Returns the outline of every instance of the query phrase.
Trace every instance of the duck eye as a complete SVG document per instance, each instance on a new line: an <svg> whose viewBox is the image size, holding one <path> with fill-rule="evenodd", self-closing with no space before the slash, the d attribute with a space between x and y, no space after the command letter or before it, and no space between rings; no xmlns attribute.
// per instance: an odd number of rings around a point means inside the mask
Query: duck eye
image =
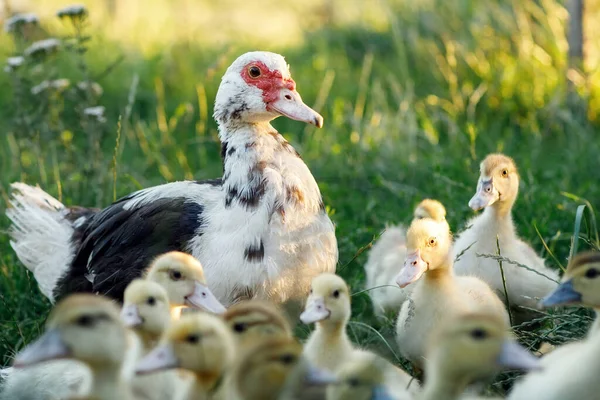
<svg viewBox="0 0 600 400"><path fill-rule="evenodd" d="M351 378L347 381L350 387L356 387L360 386L360 381L356 378Z"/></svg>
<svg viewBox="0 0 600 400"><path fill-rule="evenodd" d="M193 334L186 336L186 341L191 344L196 344L198 343L200 339L199 335Z"/></svg>
<svg viewBox="0 0 600 400"><path fill-rule="evenodd" d="M233 328L235 332L242 333L246 331L247 327L245 323L238 323L234 324Z"/></svg>
<svg viewBox="0 0 600 400"><path fill-rule="evenodd" d="M175 281L181 280L182 278L182 274L180 271L176 270L171 270L169 273L170 278Z"/></svg>
<svg viewBox="0 0 600 400"><path fill-rule="evenodd" d="M94 325L94 321L95 322L93 317L89 315L82 315L76 320L76 324L79 326L84 327L91 327Z"/></svg>
<svg viewBox="0 0 600 400"><path fill-rule="evenodd" d="M280 361L284 364L288 365L293 363L294 361L295 363L296 357L292 354L285 354L280 357Z"/></svg>
<svg viewBox="0 0 600 400"><path fill-rule="evenodd" d="M253 78L257 78L261 75L261 71L259 67L255 66L251 66L248 70L249 75Z"/></svg>
<svg viewBox="0 0 600 400"><path fill-rule="evenodd" d="M153 306L156 304L156 299L153 297L148 297L147 301L146 302L148 305Z"/></svg>
<svg viewBox="0 0 600 400"><path fill-rule="evenodd" d="M470 333L470 334L473 339L480 340L487 338L487 333L485 330L481 329L473 329Z"/></svg>
<svg viewBox="0 0 600 400"><path fill-rule="evenodd" d="M504 177L508 177L508 171L509 170L505 169L503 170L502 171L502 176Z"/></svg>
<svg viewBox="0 0 600 400"><path fill-rule="evenodd" d="M313 289L311 288L309 292L309 294L313 294Z"/></svg>
<svg viewBox="0 0 600 400"><path fill-rule="evenodd" d="M586 278L593 279L599 276L599 271L595 268L591 268L587 270L585 274Z"/></svg>
<svg viewBox="0 0 600 400"><path fill-rule="evenodd" d="M340 292L339 290L335 290L333 293L333 297L335 298L339 298Z"/></svg>
<svg viewBox="0 0 600 400"><path fill-rule="evenodd" d="M428 241L428 245L431 246L431 247L436 246L437 242L435 238L429 238Z"/></svg>

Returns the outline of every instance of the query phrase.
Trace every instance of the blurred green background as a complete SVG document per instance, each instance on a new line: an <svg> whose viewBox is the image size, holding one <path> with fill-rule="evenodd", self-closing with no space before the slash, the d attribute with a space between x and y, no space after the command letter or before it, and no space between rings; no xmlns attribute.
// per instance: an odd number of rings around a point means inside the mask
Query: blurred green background
<svg viewBox="0 0 600 400"><path fill-rule="evenodd" d="M57 0L4 1L4 19L16 12L34 12L41 24L20 34L0 33L0 62L21 54L33 41L50 37L62 38L65 45L55 52L0 75L0 212L0 230L9 227L4 212L10 182L20 180L39 185L68 205L100 206L139 188L174 180L214 178L221 175L218 138L211 114L214 96L225 68L242 52L268 49L285 55L302 97L325 117L325 127L320 130L280 118L273 125L294 144L316 177L337 230L340 253L339 271L357 293L363 289L363 267L370 244L389 222L408 222L413 208L423 197L434 197L446 204L450 226L458 233L472 213L466 204L476 188L478 164L488 152L502 151L517 160L523 182L513 215L520 233L554 266L565 265L571 244L576 208L587 199L592 207L599 207L600 137L597 132L600 120L600 1L585 2L585 60L569 68L565 30L568 14L562 1L458 0L324 0L282 1L102 0L84 2L90 14L87 22L76 25L56 17L56 11L70 2ZM13 353L40 333L49 305L10 248L6 234L0 234L0 364L8 364ZM363 292L353 297L352 338L363 345L386 349L391 325L374 320L367 295ZM31 89L45 80L69 79L69 87L32 94ZM579 250L591 247L591 212L582 226ZM544 340L558 342L583 334L587 318L574 330ZM85 107L105 106L106 122L84 116ZM101 96L76 87L82 81L96 81L102 88ZM552 330L554 322L550 319L539 332Z"/></svg>

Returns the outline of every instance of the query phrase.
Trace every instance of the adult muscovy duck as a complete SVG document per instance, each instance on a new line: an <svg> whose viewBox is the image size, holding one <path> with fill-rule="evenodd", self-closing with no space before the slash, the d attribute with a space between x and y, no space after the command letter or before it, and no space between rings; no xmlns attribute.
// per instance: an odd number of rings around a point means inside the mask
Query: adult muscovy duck
<svg viewBox="0 0 600 400"><path fill-rule="evenodd" d="M189 253L202 262L209 286L218 299L226 306L240 299L255 297L281 302L306 297L313 277L323 272L334 272L338 257L334 227L326 212L318 186L310 171L294 148L271 126L270 121L280 115L322 127L323 117L303 103L283 56L267 52L251 52L242 55L229 67L222 79L215 101L214 117L218 123L224 169L222 178L205 181L181 181L148 188L132 193L102 210L65 206L39 188L14 182L11 205L6 214L11 220L11 244L21 262L33 273L43 294L52 301L66 294L76 292L96 292L121 300L127 284L142 273L155 256L175 249Z"/></svg>

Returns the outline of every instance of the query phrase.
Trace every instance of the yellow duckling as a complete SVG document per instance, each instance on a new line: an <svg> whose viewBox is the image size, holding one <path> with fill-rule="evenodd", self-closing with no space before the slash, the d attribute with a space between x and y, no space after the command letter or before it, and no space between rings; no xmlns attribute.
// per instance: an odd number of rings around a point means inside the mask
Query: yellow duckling
<svg viewBox="0 0 600 400"><path fill-rule="evenodd" d="M207 285L202 266L199 261L190 255L182 252L172 251L159 256L154 260L146 271L145 278L159 284L167 291L171 305L175 307L172 314L174 318L178 317L183 306L202 309L217 314L221 314L226 311L225 307L221 304L210 290Z"/></svg>
<svg viewBox="0 0 600 400"><path fill-rule="evenodd" d="M394 278L402 267L407 254L406 247L406 229L402 226L389 226L370 250L368 259L365 265L366 288L371 289L369 293L376 315L381 316L387 313L391 313L396 316L402 304L410 293L411 287L400 289L395 283ZM428 218L447 225L445 208L438 200L426 199L419 203L414 211L413 220Z"/></svg>
<svg viewBox="0 0 600 400"><path fill-rule="evenodd" d="M497 314L508 322L508 315L503 304L495 293L482 281L473 277L457 277L452 273L451 237L448 227L430 219L414 220L407 233L407 247L409 252L403 268L395 280L400 287L416 284L409 298L402 306L396 325L397 341L402 354L419 367L423 364L423 358L428 337L436 326L460 312L482 310Z"/></svg>
<svg viewBox="0 0 600 400"><path fill-rule="evenodd" d="M220 318L206 313L183 314L180 319L173 322L159 345L137 363L136 370L138 375L178 368L187 370L193 378L191 386L188 390L186 399L191 400L205 399L210 398L218 389L224 378L226 372L232 363L234 355L234 341L227 327Z"/></svg>
<svg viewBox="0 0 600 400"><path fill-rule="evenodd" d="M247 300L235 304L230 307L223 316L225 322L233 334L240 347L245 347L247 343L253 343L260 338L274 336L292 337L293 335L290 325L279 308L275 305L266 301L258 300Z"/></svg>
<svg viewBox="0 0 600 400"><path fill-rule="evenodd" d="M453 259L460 255L455 264L455 270L458 275L475 276L485 281L504 301L504 284L497 260L478 256L478 254L496 255L498 243L502 257L527 266L541 274L536 273L508 262L503 263L504 274L508 298L517 324L532 318L537 315L518 306L535 308L539 300L557 286L558 276L555 271L545 266L544 260L527 244L518 238L512 217L512 208L518 195L519 183L519 174L514 160L502 154L490 154L481 163L477 191L468 204L474 210L484 209L483 213L475 217L467 223L468 228L459 235L454 246Z"/></svg>
<svg viewBox="0 0 600 400"><path fill-rule="evenodd" d="M509 368L529 370L539 368L540 364L538 359L517 343L510 333L510 328L505 319L494 314L482 313L467 313L447 320L431 335L426 356L426 379L422 393L416 397L420 400L451 400L468 397L460 397L468 385L478 380L491 378L503 369ZM529 399L541 399L541 397L534 396ZM468 399L475 399L471 395Z"/></svg>
<svg viewBox="0 0 600 400"><path fill-rule="evenodd" d="M14 363L15 368L23 368L50 360L65 358L76 359L86 364L92 373L92 385L89 398L96 400L134 399L129 383L124 377L123 368L127 361L126 356L134 338L121 321L118 308L113 302L100 296L84 294L77 294L68 297L57 304L51 313L46 324L46 332L37 340L28 346L16 356Z"/></svg>
<svg viewBox="0 0 600 400"><path fill-rule="evenodd" d="M570 399L596 399L600 390L600 381L598 377L600 373L600 331L598 327L598 317L592 326L586 338L580 341L563 345L540 359L542 370L531 372L515 385L509 396L510 400L533 399L547 400ZM582 305L595 308L597 315L600 310L600 252L587 252L578 255L571 260L559 286L541 302L544 307L552 307L562 305Z"/></svg>

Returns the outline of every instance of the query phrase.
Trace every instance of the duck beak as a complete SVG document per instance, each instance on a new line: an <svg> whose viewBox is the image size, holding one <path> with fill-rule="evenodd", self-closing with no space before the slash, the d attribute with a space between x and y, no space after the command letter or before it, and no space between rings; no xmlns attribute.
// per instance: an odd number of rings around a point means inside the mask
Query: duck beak
<svg viewBox="0 0 600 400"><path fill-rule="evenodd" d="M316 367L311 365L309 366L307 374L305 378L305 383L310 386L321 386L325 385L334 384L338 382L337 378L330 372L326 370L320 369Z"/></svg>
<svg viewBox="0 0 600 400"><path fill-rule="evenodd" d="M530 370L541 369L541 365L540 360L529 352L515 341L510 339L504 341L501 351L497 359L498 366L506 368L515 369Z"/></svg>
<svg viewBox="0 0 600 400"><path fill-rule="evenodd" d="M309 324L318 322L326 319L330 317L331 312L327 309L325 305L325 301L323 297L320 297L311 299L300 316L300 320L305 324Z"/></svg>
<svg viewBox="0 0 600 400"><path fill-rule="evenodd" d="M17 354L14 361L14 367L23 367L40 363L46 361L67 358L70 356L70 351L68 347L63 341L60 332L55 329L47 330L41 337Z"/></svg>
<svg viewBox="0 0 600 400"><path fill-rule="evenodd" d="M373 388L371 399L372 400L393 400L395 399L384 385L378 385Z"/></svg>
<svg viewBox="0 0 600 400"><path fill-rule="evenodd" d="M280 89L277 99L271 102L267 106L267 110L275 112L294 120L300 121L314 125L320 129L323 125L323 117L305 104L302 100L300 94L295 89L294 85L288 86Z"/></svg>
<svg viewBox="0 0 600 400"><path fill-rule="evenodd" d="M500 195L498 191L493 184L493 179L485 180L481 178L478 184L477 192L471 199L469 202L469 207L476 211L480 210L493 204L499 199Z"/></svg>
<svg viewBox="0 0 600 400"><path fill-rule="evenodd" d="M397 275L395 280L399 287L404 288L410 284L415 282L426 272L428 268L428 264L422 259L420 254L420 250L407 255L404 266L398 275Z"/></svg>
<svg viewBox="0 0 600 400"><path fill-rule="evenodd" d="M218 300L215 295L211 292L207 286L196 281L195 283L194 290L191 295L187 296L185 299L186 305L191 307L203 309L207 311L211 312L215 314L222 314L227 310Z"/></svg>
<svg viewBox="0 0 600 400"><path fill-rule="evenodd" d="M167 344L164 344L157 347L140 360L136 365L135 370L135 374L140 375L163 370L178 368L179 366L179 362L171 345Z"/></svg>
<svg viewBox="0 0 600 400"><path fill-rule="evenodd" d="M143 320L140 315L137 305L134 304L124 305L121 311L121 320L124 322L125 326L131 328L136 327L142 324Z"/></svg>
<svg viewBox="0 0 600 400"><path fill-rule="evenodd" d="M573 286L573 281L574 280L570 279L560 284L554 291L544 298L541 302L541 306L545 308L561 305L566 305L570 304L579 303L582 301L582 297L581 293L577 292Z"/></svg>

